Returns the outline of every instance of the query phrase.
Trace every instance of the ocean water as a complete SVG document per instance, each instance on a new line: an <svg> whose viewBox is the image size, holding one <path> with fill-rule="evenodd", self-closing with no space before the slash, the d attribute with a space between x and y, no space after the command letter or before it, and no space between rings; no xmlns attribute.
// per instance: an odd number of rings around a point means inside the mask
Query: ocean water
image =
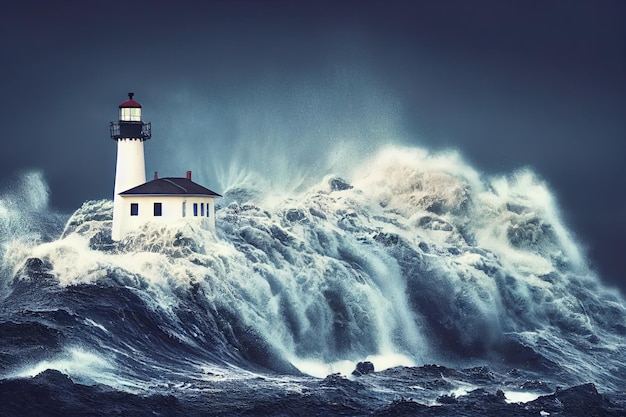
<svg viewBox="0 0 626 417"><path fill-rule="evenodd" d="M348 177L324 176L297 190L276 192L245 180L226 190L218 205L215 231L202 223L147 226L116 243L110 240L112 201L87 201L69 217L49 211L45 178L37 172L23 174L17 186L0 195L1 268L0 301L0 408L1 415L624 415L626 411L626 302L589 268L577 242L561 219L559 208L548 186L528 169L498 177L486 177L453 152L433 154L418 148L386 147L360 163ZM370 361L376 372L353 376L357 362Z"/></svg>

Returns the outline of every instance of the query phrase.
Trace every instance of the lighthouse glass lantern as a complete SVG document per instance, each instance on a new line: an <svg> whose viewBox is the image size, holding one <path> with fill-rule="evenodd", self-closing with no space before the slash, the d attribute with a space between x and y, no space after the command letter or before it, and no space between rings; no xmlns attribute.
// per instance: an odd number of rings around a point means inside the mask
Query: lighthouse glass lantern
<svg viewBox="0 0 626 417"><path fill-rule="evenodd" d="M137 139L143 141L150 139L151 135L151 126L149 122L147 123L142 122L141 113L141 104L134 100L133 97L134 93L128 93L128 99L119 105L119 121L115 122L111 122L110 131L111 129L111 138L115 140L126 139Z"/></svg>
<svg viewBox="0 0 626 417"><path fill-rule="evenodd" d="M141 107L121 107L119 110L119 121L130 121L137 122L141 121Z"/></svg>

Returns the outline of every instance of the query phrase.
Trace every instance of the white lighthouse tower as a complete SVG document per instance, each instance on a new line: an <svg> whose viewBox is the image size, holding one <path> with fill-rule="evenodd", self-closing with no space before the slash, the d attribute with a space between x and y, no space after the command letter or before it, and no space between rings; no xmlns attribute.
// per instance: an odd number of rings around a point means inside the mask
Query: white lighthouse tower
<svg viewBox="0 0 626 417"><path fill-rule="evenodd" d="M110 123L111 138L117 141L117 156L114 192L114 207L112 233L112 240L120 240L122 236L122 224L124 215L123 211L121 192L145 183L146 181L144 151L144 142L151 138L151 126L149 122L143 122L141 114L142 109L140 104L132 98L135 93L128 93L128 99L119 105L119 121Z"/></svg>

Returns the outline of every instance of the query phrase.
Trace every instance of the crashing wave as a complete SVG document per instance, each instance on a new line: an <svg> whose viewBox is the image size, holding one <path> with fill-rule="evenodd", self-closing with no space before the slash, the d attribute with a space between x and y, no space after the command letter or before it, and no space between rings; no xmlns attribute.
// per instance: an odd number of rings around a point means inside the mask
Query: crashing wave
<svg viewBox="0 0 626 417"><path fill-rule="evenodd" d="M390 148L363 164L350 181L331 176L302 193L269 199L268 193L242 185L227 192L216 214L216 230L202 224L147 225L115 243L110 238L112 202L88 201L68 220L61 239L31 248L6 252L5 265L12 265L17 284L40 272L62 287L130 288L158 318L157 326L176 342L201 352L196 359L245 365L246 361L275 370L294 372L293 366L308 373L325 375L335 365L364 358L395 358L390 365L432 362L469 365L482 361L558 374L571 383L598 381L607 387L623 384L626 325L626 309L619 295L602 287L588 266L562 221L548 187L528 170L504 178L483 178L454 153L431 155L421 150ZM115 350L123 350L119 341L99 341L93 349L115 343ZM85 310L82 321L102 322Z"/></svg>

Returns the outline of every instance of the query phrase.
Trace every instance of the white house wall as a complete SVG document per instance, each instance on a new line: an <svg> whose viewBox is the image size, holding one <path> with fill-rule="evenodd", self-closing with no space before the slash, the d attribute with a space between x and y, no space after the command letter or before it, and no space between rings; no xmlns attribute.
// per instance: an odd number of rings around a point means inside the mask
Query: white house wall
<svg viewBox="0 0 626 417"><path fill-rule="evenodd" d="M170 223L177 220L184 219L187 221L199 221L203 219L210 224L210 227L215 228L215 215L214 198L205 196L120 196L121 204L120 212L122 220L120 226L120 237L144 224L151 222L159 224L166 223ZM154 203L161 203L161 216L154 216ZM138 203L138 210L137 215L131 216L131 204ZM194 203L198 204L198 215L194 217L194 212L193 207ZM204 204L204 216L200 216L200 210L201 204ZM183 201L186 205L186 211L185 216L183 216Z"/></svg>

